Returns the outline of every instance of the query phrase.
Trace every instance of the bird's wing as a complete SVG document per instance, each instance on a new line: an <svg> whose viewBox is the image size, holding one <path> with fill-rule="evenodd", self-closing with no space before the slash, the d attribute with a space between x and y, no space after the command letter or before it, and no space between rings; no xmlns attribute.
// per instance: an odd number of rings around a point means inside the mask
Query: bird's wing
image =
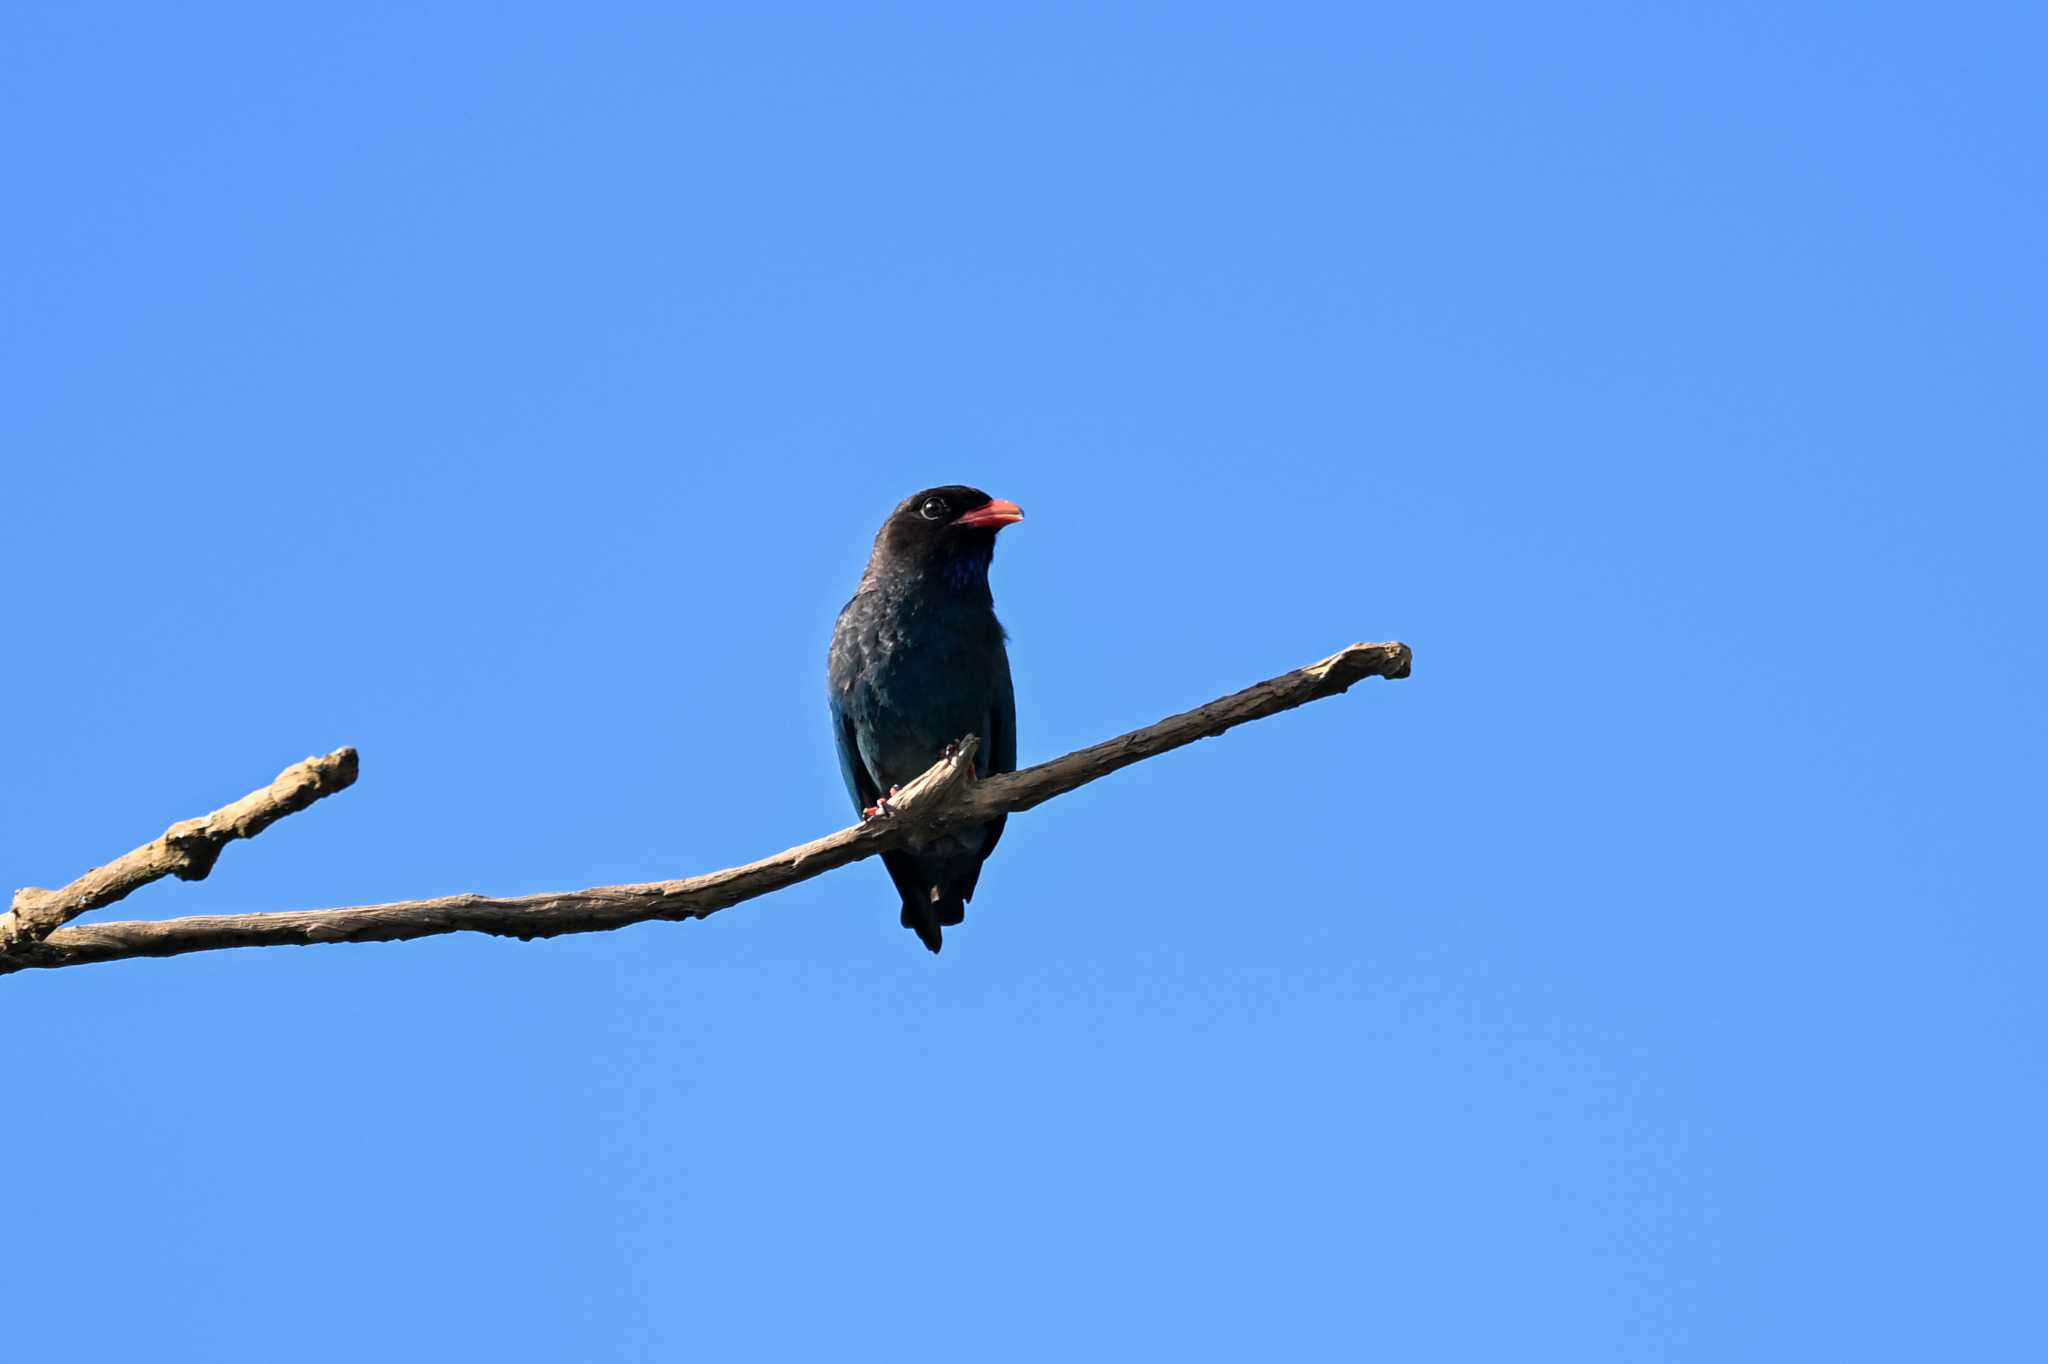
<svg viewBox="0 0 2048 1364"><path fill-rule="evenodd" d="M857 812L862 812L876 804L879 791L866 769L860 756L857 734L852 720L847 714L836 690L827 695L842 778Z"/></svg>
<svg viewBox="0 0 2048 1364"><path fill-rule="evenodd" d="M839 694L835 688L827 697L833 723L834 735L842 776L857 813L862 813L877 804L880 792L860 755L856 727L846 711ZM883 854L881 860L906 905L921 903L929 887L920 880L915 857L909 852L899 850Z"/></svg>
<svg viewBox="0 0 2048 1364"><path fill-rule="evenodd" d="M987 742L984 756L978 767L978 776L1016 771L1016 722L1013 686L1007 659L1005 655L992 697L987 725ZM979 873L979 862L985 862L995 849L1006 826L1006 816L999 816L983 826L987 835L976 867L965 888L967 896L971 898Z"/></svg>

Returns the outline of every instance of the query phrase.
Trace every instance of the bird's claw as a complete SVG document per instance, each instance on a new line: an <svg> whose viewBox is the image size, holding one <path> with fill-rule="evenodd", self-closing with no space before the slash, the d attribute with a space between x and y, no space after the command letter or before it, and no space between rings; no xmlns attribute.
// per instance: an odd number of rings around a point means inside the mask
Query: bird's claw
<svg viewBox="0 0 2048 1364"><path fill-rule="evenodd" d="M878 799L875 805L864 807L862 812L864 820L871 820L892 818L897 812L892 800L900 791L901 786L892 786L887 795Z"/></svg>

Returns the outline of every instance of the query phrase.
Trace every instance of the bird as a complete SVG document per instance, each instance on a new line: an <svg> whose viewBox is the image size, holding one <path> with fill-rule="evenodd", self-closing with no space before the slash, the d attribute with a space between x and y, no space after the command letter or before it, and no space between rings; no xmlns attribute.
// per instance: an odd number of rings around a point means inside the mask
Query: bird
<svg viewBox="0 0 2048 1364"><path fill-rule="evenodd" d="M858 587L837 618L828 653L828 701L841 774L856 810L865 818L887 816L887 796L954 751L954 745L969 733L981 740L974 759L977 778L1016 770L1015 698L1003 627L996 616L988 577L998 533L1025 515L1017 504L960 484L921 490L902 501L882 524ZM1000 816L921 847L884 852L881 859L903 902L899 918L934 955L942 950L943 929L961 924L984 863L1002 836L1006 818Z"/></svg>

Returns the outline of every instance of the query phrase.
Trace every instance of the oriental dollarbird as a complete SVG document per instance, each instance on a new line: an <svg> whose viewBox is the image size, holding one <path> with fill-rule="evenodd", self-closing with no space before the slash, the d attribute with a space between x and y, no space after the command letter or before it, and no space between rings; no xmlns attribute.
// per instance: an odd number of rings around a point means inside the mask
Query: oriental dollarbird
<svg viewBox="0 0 2048 1364"><path fill-rule="evenodd" d="M969 733L981 741L974 759L977 777L1016 770L1015 704L1003 628L994 613L989 571L999 530L1024 518L1018 505L961 485L921 491L902 502L882 525L858 589L838 617L828 656L828 701L843 779L856 809L869 818L887 815L887 795L928 769ZM1000 817L918 848L886 852L881 858L902 900L900 919L934 954L941 950L943 928L961 924L982 867L1003 833L1005 819Z"/></svg>

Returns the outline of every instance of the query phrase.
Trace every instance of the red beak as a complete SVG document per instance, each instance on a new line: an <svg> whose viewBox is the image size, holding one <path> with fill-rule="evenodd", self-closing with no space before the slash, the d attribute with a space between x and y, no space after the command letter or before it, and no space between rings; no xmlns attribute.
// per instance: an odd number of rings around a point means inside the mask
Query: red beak
<svg viewBox="0 0 2048 1364"><path fill-rule="evenodd" d="M1001 499L995 499L982 506L963 514L951 523L956 526L992 528L996 529L1019 522L1024 519L1024 513L1016 503Z"/></svg>

